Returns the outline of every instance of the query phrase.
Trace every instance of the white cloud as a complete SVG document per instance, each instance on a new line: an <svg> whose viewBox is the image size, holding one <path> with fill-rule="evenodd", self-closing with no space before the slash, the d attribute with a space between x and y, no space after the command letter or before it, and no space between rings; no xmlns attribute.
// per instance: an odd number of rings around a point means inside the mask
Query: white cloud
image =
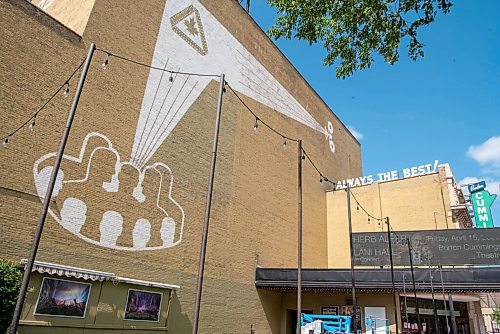
<svg viewBox="0 0 500 334"><path fill-rule="evenodd" d="M476 146L472 145L468 148L467 155L478 162L479 164L484 165L492 164L494 166L500 167L500 136L493 136L481 144Z"/></svg>
<svg viewBox="0 0 500 334"><path fill-rule="evenodd" d="M364 138L363 134L359 133L361 132L356 131L354 126L352 126L348 125L347 127L348 129L357 140L363 140Z"/></svg>

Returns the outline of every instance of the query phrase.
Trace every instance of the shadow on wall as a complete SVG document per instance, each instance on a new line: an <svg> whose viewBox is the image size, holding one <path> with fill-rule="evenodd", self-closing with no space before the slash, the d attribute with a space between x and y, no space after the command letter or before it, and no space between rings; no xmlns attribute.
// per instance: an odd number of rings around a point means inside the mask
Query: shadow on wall
<svg viewBox="0 0 500 334"><path fill-rule="evenodd" d="M257 290L258 295L263 309L266 316L266 319L271 333L280 333L281 313L281 293L265 290Z"/></svg>
<svg viewBox="0 0 500 334"><path fill-rule="evenodd" d="M182 308L176 292L174 290L172 296L169 313L169 322L168 331L174 333L192 333L192 324L187 314L182 312Z"/></svg>

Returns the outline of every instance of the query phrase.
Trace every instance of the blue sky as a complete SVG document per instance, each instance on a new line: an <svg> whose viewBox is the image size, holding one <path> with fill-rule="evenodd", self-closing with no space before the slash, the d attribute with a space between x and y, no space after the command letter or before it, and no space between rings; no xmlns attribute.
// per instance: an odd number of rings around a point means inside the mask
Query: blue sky
<svg viewBox="0 0 500 334"><path fill-rule="evenodd" d="M324 67L321 62L325 54L320 45L309 46L306 42L280 39L276 44L311 85L345 124L355 131L362 145L363 170L365 175L404 168L432 162L437 159L442 163L449 163L457 181L462 182L487 181L487 190L500 195L500 23L497 16L500 11L500 1L494 0L479 1L456 1L449 15L440 15L435 23L420 30L420 41L425 44L425 57L415 62L408 59L405 48L401 49L399 60L393 67L378 58L370 69L357 72L352 76L343 80L335 78L335 68ZM276 11L261 0L251 2L251 15L264 30L272 26ZM500 198L496 198L492 208L495 226L500 226Z"/></svg>

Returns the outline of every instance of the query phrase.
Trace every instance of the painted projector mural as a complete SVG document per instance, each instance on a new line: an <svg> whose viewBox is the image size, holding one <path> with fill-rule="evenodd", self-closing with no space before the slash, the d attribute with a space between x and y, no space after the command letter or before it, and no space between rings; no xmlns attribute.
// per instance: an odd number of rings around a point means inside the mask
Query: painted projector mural
<svg viewBox="0 0 500 334"><path fill-rule="evenodd" d="M130 157L124 160L105 134L89 132L84 139L78 156L64 155L53 196L63 206L57 210L51 206L49 213L63 228L81 239L93 244L112 249L132 251L155 250L172 247L181 243L185 216L182 206L172 197L173 173L165 162L151 162L155 153L210 82L213 77L178 74L171 76L166 72L151 69L144 94ZM206 73L208 68L212 74L225 73L227 82L237 91L325 135L331 152L335 151L332 137L333 127L330 121L327 127L322 127L269 72L198 1L167 1L164 12L151 65L158 68L195 73ZM34 180L38 197L44 197L53 167L55 152L44 155L34 163ZM77 187L92 181L92 170L98 167L99 155L105 155L116 162L108 178L94 184L95 191L88 193ZM113 200L102 203L129 203L117 208L103 208L95 214L89 207L90 202L105 196ZM71 166L71 170L77 170L81 174L65 172L65 166ZM128 212L127 207L142 211L139 215ZM136 181L122 182L124 178L130 179L131 174Z"/></svg>

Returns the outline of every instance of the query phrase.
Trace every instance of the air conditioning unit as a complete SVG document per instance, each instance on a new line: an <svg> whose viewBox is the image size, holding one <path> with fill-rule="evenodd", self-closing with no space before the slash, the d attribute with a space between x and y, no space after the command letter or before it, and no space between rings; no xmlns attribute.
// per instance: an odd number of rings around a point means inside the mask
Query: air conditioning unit
<svg viewBox="0 0 500 334"><path fill-rule="evenodd" d="M316 320L316 321L306 324L305 325L301 327L301 334L322 334L323 331L321 330L323 329L322 322L321 320Z"/></svg>

